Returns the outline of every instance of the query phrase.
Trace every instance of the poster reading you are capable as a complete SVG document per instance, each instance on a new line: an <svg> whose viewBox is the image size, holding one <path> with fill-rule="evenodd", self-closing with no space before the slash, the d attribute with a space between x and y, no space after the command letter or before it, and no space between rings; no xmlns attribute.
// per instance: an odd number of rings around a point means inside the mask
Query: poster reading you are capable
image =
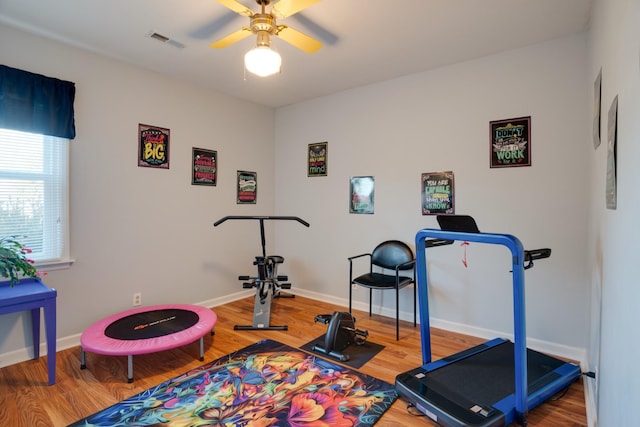
<svg viewBox="0 0 640 427"><path fill-rule="evenodd" d="M454 191L454 175L451 170L446 172L441 172L423 173L421 177L422 197L422 215L450 215L455 214Z"/></svg>

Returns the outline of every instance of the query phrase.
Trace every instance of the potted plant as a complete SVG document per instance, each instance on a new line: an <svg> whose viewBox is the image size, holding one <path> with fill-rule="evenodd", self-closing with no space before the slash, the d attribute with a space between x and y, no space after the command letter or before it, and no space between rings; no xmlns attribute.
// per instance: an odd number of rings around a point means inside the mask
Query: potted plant
<svg viewBox="0 0 640 427"><path fill-rule="evenodd" d="M34 261L26 257L32 251L27 248L17 240L18 236L7 236L0 239L0 276L9 279L12 287L19 282L21 277L37 278L39 275L34 265Z"/></svg>

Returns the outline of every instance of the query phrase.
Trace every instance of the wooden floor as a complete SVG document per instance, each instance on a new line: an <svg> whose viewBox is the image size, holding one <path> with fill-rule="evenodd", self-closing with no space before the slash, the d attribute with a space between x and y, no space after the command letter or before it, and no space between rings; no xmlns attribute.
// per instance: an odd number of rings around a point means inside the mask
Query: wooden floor
<svg viewBox="0 0 640 427"><path fill-rule="evenodd" d="M127 358L87 354L87 369L80 370L80 347L58 351L57 368L57 383L51 387L47 385L46 357L9 366L0 369L0 424L13 427L64 426L204 363L198 360L198 344L194 343L184 347L159 353L134 357L134 383L127 383ZM253 297L213 308L219 317L214 336L205 336L205 362L211 361L267 337L294 347L299 347L326 332L326 325L313 322L316 314L329 314L336 310L344 311L345 307L339 307L298 296L294 299L275 299L272 308L272 325L288 324L289 331L233 331L234 324L252 324ZM370 318L363 312L353 312L357 320L356 327L369 331L369 340L385 346L384 350L358 370L393 384L397 374L421 366L420 332L407 322L401 323L400 340L396 342L393 319L377 316ZM561 399L548 402L529 412L529 426L570 427L587 426L583 384L581 379L573 384ZM433 330L434 359L454 353L484 341L479 339L437 330ZM409 414L406 403L399 398L376 425L381 426L435 426L428 418Z"/></svg>

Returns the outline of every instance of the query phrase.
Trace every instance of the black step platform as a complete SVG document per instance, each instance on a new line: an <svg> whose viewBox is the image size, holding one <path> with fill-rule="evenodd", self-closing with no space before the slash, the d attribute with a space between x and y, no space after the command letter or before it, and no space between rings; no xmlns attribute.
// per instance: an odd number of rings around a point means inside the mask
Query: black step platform
<svg viewBox="0 0 640 427"><path fill-rule="evenodd" d="M440 424L447 426L470 426L479 427L504 426L507 418L512 420L514 415L508 413L513 406L515 386L514 346L510 340L496 339L399 375L396 379L396 387L399 394L416 405L418 409ZM579 367L575 365L527 348L527 375L529 407L538 406L534 403L545 401L561 388L568 387L580 373Z"/></svg>

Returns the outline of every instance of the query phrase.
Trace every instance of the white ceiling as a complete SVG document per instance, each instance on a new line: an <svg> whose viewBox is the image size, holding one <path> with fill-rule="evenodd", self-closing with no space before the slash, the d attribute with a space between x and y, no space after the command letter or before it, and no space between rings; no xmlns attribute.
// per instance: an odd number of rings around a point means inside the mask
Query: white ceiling
<svg viewBox="0 0 640 427"><path fill-rule="evenodd" d="M264 78L250 76L245 79L242 55L255 44L255 37L251 36L225 49L211 49L208 44L250 23L248 18L235 14L214 0L0 0L0 23L15 27L165 74L263 105L278 107L364 85L545 41L588 29L591 0L323 0L277 23L285 24L322 41L324 45L317 53L308 54L275 37L271 44L283 55L282 74ZM184 45L184 50L148 37L154 31ZM256 12L260 9L254 0L238 0Z"/></svg>

